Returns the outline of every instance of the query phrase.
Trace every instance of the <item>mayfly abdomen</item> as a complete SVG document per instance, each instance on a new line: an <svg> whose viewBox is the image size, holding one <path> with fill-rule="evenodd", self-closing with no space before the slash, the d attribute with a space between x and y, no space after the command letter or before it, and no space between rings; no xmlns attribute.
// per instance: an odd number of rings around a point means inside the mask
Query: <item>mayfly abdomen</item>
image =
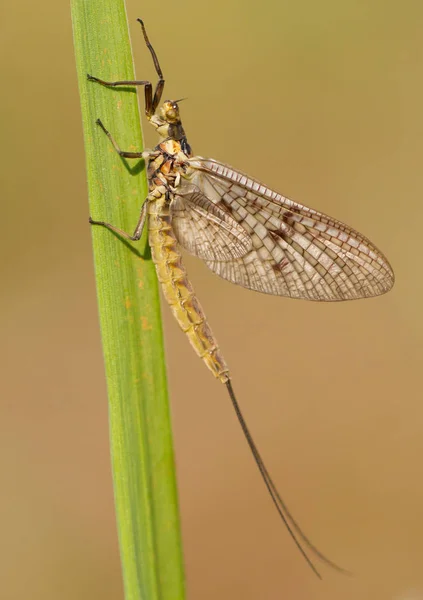
<svg viewBox="0 0 423 600"><path fill-rule="evenodd" d="M163 195L156 200L149 202L148 212L149 216L149 242L158 278L162 288L164 296L181 328L187 335L195 351L204 361L213 374L225 384L229 378L228 368L219 349L215 338L208 324L203 310L195 295L194 289L188 279L176 238L171 226L169 205Z"/></svg>

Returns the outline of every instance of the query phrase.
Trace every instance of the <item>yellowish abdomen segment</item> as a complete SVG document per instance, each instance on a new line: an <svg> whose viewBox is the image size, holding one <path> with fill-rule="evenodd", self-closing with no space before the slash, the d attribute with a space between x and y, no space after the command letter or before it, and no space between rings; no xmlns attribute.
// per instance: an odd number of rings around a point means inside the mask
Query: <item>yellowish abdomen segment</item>
<svg viewBox="0 0 423 600"><path fill-rule="evenodd" d="M216 377L224 383L229 379L228 368L220 352L212 332L206 321L205 315L196 297L192 286L188 279L176 239L171 227L171 220L169 206L163 196L154 201L150 201L148 209L149 217L149 241L157 275L165 297L173 313L181 328L187 335L193 347Z"/></svg>

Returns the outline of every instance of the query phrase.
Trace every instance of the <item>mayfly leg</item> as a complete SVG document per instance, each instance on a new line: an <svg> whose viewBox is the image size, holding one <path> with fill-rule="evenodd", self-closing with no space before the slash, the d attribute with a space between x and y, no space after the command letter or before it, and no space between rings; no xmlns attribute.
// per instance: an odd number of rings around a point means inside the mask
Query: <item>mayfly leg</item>
<svg viewBox="0 0 423 600"><path fill-rule="evenodd" d="M165 83L160 65L155 51L150 42L143 22L141 19L137 19L141 26L146 45L150 52L152 57L156 72L159 78L155 88L154 95L152 89L152 82L145 80L123 80L108 82L87 73L87 79L98 83L107 87L128 86L144 86L145 94L145 111L147 118L151 118L154 114L159 104L163 91Z"/></svg>
<svg viewBox="0 0 423 600"><path fill-rule="evenodd" d="M147 214L148 196L142 206L140 216L133 234L131 235L112 224L101 221L95 221L90 217L88 222L92 225L99 225L108 228L126 239L133 241L138 241L141 237ZM100 119L97 119L96 123L100 126L103 131L108 137L119 156L127 158L145 158L156 155L154 152L133 152L121 150L117 143L113 137L103 124Z"/></svg>
<svg viewBox="0 0 423 600"><path fill-rule="evenodd" d="M104 227L116 233L122 237L129 240L133 241L137 241L141 238L147 215L148 198L143 203L141 210L140 216L133 234L131 235L117 227L109 223L101 221L96 221L89 217L89 223L92 225L99 225Z"/></svg>
<svg viewBox="0 0 423 600"><path fill-rule="evenodd" d="M100 119L96 119L96 124L102 129L109 139L119 156L126 158L144 158L145 154L146 153L140 152L124 151L120 149L120 148L109 131L105 127Z"/></svg>
<svg viewBox="0 0 423 600"><path fill-rule="evenodd" d="M162 94L164 88L165 82L161 68L158 59L157 55L153 47L150 42L146 32L145 25L141 19L137 19L141 26L144 38L146 45L150 52L152 57L156 72L159 78L158 82L157 82L151 108L150 115L154 114L155 111L159 104ZM146 114L147 112L147 103L146 101Z"/></svg>
<svg viewBox="0 0 423 600"><path fill-rule="evenodd" d="M138 241L141 237L145 222L146 220L148 199L142 205L140 216L133 234L131 235L112 224L101 221L95 221L90 216L89 221L90 225L99 225L111 230L118 234L124 238L133 241ZM100 119L97 119L96 123L100 126L111 142L119 156L127 158L142 158L151 154L144 152L130 152L121 150L113 137L103 124Z"/></svg>

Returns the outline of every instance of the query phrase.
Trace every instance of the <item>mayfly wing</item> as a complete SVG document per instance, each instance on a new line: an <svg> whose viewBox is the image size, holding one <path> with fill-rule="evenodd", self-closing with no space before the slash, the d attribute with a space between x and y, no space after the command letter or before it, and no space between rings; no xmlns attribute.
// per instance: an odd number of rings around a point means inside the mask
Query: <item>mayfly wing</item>
<svg viewBox="0 0 423 600"><path fill-rule="evenodd" d="M244 228L225 210L207 198L196 186L191 185L178 188L171 205L172 223L172 228L180 244L191 253L204 260L219 261L225 261L242 257L252 248L251 238Z"/></svg>
<svg viewBox="0 0 423 600"><path fill-rule="evenodd" d="M195 226L182 223L184 219L194 219L189 206L185 214L177 216L173 224L179 243L189 251L203 259L208 267L221 277L244 287L270 294L320 301L348 300L375 296L388 292L394 282L393 272L387 260L374 244L361 234L338 220L286 198L240 172L215 160L194 157L187 162L192 169L189 181L182 179L179 192L183 195L185 188L196 186L212 204L217 206L223 214L237 222L251 241L250 249L241 256L235 256L230 245L217 257L206 256L201 250L203 244L193 241ZM196 233L197 237L203 234L201 230Z"/></svg>

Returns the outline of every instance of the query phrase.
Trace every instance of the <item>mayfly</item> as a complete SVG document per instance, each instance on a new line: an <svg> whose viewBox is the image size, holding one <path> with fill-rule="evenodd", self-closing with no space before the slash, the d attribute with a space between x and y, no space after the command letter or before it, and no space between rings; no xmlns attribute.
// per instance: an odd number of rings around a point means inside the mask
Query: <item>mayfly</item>
<svg viewBox="0 0 423 600"><path fill-rule="evenodd" d="M388 292L394 283L393 271L385 257L367 238L341 222L289 199L242 173L217 161L193 155L182 125L178 101L167 100L159 107L165 82L156 53L149 41L143 22L138 19L158 77L154 92L151 82L134 80L107 82L88 74L88 80L110 87L123 86L143 86L145 95L145 114L160 137L160 143L151 151L135 152L122 150L100 120L96 120L121 157L146 160L148 167L149 193L143 205L134 233L130 235L111 224L90 219L91 224L103 226L132 241L139 240L147 223L152 256L164 295L176 319L197 353L216 377L226 386L238 419L261 475L277 510L299 550L313 571L321 577L303 546L326 564L339 571L345 571L323 555L304 534L286 506L274 484L248 429L233 390L229 370L190 283L182 261L180 247L203 260L210 269L222 278L247 288L269 294L319 301L338 301L372 297Z"/></svg>

